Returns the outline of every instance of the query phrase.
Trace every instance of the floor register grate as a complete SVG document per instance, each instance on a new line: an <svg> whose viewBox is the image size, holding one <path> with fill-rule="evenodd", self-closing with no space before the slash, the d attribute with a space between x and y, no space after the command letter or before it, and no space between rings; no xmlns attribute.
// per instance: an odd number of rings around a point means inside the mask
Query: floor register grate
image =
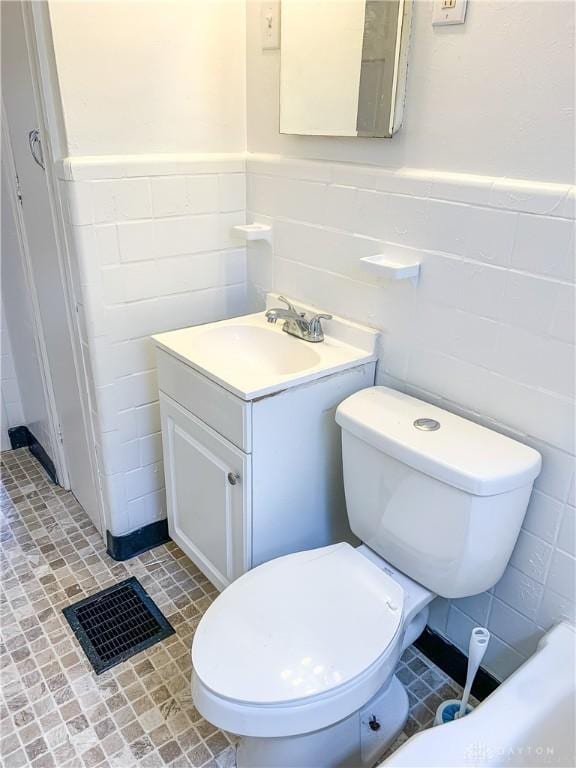
<svg viewBox="0 0 576 768"><path fill-rule="evenodd" d="M136 578L132 577L122 582L63 609L63 613L97 674L101 673L173 634L175 631Z"/></svg>

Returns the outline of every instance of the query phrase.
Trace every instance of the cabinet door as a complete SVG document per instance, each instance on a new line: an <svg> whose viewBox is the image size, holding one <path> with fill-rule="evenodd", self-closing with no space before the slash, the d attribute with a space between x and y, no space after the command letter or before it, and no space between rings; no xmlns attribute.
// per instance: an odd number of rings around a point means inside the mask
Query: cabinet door
<svg viewBox="0 0 576 768"><path fill-rule="evenodd" d="M251 567L251 458L163 393L160 397L169 527L171 537L210 580L221 590Z"/></svg>

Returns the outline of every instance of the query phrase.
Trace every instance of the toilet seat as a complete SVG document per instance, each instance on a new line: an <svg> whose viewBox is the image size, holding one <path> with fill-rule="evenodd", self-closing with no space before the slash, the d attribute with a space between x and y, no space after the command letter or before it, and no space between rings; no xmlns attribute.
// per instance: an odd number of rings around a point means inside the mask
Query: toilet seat
<svg viewBox="0 0 576 768"><path fill-rule="evenodd" d="M399 654L404 598L403 587L349 544L342 543L278 558L248 572L226 589L209 608L196 630L192 651L194 700L201 713L214 724L242 735L259 736L280 736L309 732L333 723L361 707L384 683L391 674Z"/></svg>

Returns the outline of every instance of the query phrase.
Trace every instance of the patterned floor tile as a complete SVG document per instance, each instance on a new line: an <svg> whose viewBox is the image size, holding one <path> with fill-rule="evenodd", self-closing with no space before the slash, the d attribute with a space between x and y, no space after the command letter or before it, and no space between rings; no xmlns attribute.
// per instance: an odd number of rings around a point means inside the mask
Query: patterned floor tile
<svg viewBox="0 0 576 768"><path fill-rule="evenodd" d="M174 768L233 768L235 751L232 737L204 721L193 705L190 691L191 641L199 620L218 592L173 542L119 564L107 555L103 541L72 494L52 484L27 448L1 453L0 524L0 622L1 634L0 657L0 755L4 768L159 768L170 765ZM176 630L176 634L97 677L62 614L62 608L131 576L138 579ZM415 649L406 650L397 672L407 687L412 705L409 720L395 747L413 733L431 724L438 701L448 693L457 697L462 690Z"/></svg>

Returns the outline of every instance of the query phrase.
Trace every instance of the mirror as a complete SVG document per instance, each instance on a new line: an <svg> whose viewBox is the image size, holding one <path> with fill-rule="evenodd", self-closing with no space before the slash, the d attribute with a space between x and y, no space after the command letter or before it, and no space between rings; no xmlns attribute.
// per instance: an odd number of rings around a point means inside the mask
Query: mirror
<svg viewBox="0 0 576 768"><path fill-rule="evenodd" d="M338 136L391 137L401 125L404 101L407 66L407 53L411 20L412 0L282 0L280 103L280 133L287 134Z"/></svg>

